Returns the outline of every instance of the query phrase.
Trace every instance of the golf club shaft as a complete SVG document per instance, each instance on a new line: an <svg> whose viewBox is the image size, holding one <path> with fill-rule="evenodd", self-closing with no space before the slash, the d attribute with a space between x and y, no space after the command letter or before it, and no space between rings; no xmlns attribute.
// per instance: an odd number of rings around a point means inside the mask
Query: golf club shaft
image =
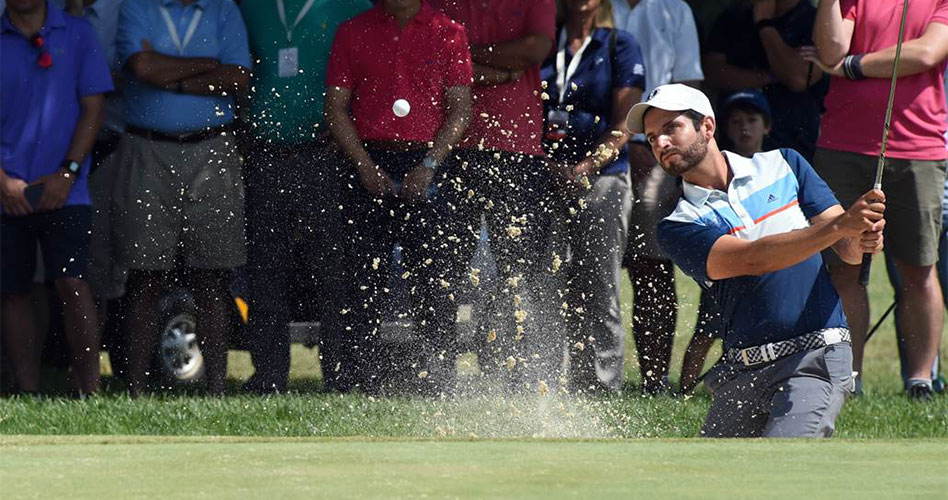
<svg viewBox="0 0 948 500"><path fill-rule="evenodd" d="M881 190L882 186L882 178L885 165L885 156L891 121L891 117L893 109L895 92L898 74L898 69L903 41L905 25L907 16L908 0L904 0L895 57L894 57L890 88L884 123L882 140L873 189ZM868 286L870 276L872 255L871 253L864 253L859 276L859 283L863 286Z"/></svg>

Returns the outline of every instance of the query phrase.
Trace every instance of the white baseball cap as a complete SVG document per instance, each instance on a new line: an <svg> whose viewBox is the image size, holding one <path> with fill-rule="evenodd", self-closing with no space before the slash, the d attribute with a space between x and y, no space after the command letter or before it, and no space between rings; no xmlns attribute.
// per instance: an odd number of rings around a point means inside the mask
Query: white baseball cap
<svg viewBox="0 0 948 500"><path fill-rule="evenodd" d="M714 112L709 100L701 91L689 86L681 84L667 84L655 88L644 101L633 106L627 117L627 124L632 134L644 133L644 116L648 109L653 107L669 111L679 111L692 110L702 115L714 117Z"/></svg>

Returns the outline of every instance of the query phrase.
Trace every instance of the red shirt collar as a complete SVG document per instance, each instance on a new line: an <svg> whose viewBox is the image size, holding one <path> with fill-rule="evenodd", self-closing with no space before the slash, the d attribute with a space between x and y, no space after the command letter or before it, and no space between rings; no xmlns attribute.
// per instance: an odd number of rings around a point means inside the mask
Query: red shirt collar
<svg viewBox="0 0 948 500"><path fill-rule="evenodd" d="M407 24L418 23L426 23L432 16L436 12L429 4L427 0L422 0L420 8L418 12ZM395 22L395 18L384 9L383 1L380 0L373 9L377 20L381 22Z"/></svg>

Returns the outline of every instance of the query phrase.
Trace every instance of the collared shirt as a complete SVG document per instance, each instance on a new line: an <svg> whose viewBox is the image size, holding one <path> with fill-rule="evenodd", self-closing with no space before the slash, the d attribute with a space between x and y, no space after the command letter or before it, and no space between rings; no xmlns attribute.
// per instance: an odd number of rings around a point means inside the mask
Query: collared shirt
<svg viewBox="0 0 948 500"><path fill-rule="evenodd" d="M472 120L464 139L458 147L474 147L535 155L543 155L541 144L543 121L543 106L539 95L540 65L526 69L521 77L515 81L492 86L474 86L472 90ZM530 35L542 35L552 40L555 36L555 2L551 0L436 0L433 5L464 26L470 43L474 45L484 45L514 40Z"/></svg>
<svg viewBox="0 0 948 500"><path fill-rule="evenodd" d="M945 124L948 113L943 79L948 62L947 58L931 69L911 75L899 76L892 108L891 127L886 148L886 157L919 160L942 160L946 158L944 143ZM871 156L879 155L881 148L881 134L877 132L883 129L890 84L890 78L869 78L857 81L833 77L825 102L826 109L819 128L819 147L845 151ZM903 3L884 0L842 0L839 5L844 18L854 22L849 54L862 54L879 51L897 44ZM921 37L932 23L948 25L948 0L912 0L907 13L903 40L913 40Z"/></svg>
<svg viewBox="0 0 948 500"><path fill-rule="evenodd" d="M830 80L824 77L823 81L815 84L801 92L794 92L779 82L767 86L762 90L773 109L773 120L771 132L764 139L763 148L789 147L797 150L807 158L812 158L817 142L823 102ZM752 5L740 4L724 13L715 25L708 42L708 52L723 54L729 64L742 68L770 71L770 64L758 32L754 27ZM817 10L807 1L801 0L796 6L774 20L776 28L785 43L794 48L812 44L812 30Z"/></svg>
<svg viewBox="0 0 948 500"><path fill-rule="evenodd" d="M613 18L617 28L626 30L635 37L641 48L647 71L646 86L643 99L655 88L668 83L690 81L702 81L704 77L701 66L699 42L694 19L690 7L681 0L641 0L634 8L630 8L627 0L614 0L613 5Z"/></svg>
<svg viewBox="0 0 948 500"><path fill-rule="evenodd" d="M721 236L730 235L749 241L808 227L810 220L838 203L826 184L799 153L788 148L757 154L750 158L724 151L734 177L726 193L683 182L683 196L673 213L658 225L658 241L662 251L713 296L726 325L725 348L753 346L783 340L825 328L847 326L840 301L818 252L799 264L759 276L742 276L712 282L707 275L707 259L713 245Z"/></svg>
<svg viewBox="0 0 948 500"><path fill-rule="evenodd" d="M108 92L114 89L105 54L89 23L64 13L47 2L47 18L39 33L45 40L44 47L52 57L52 66L43 69L37 63L40 52L11 22L5 10L0 21L0 98L2 105L0 116L0 165L8 175L30 182L57 171L68 152L81 113L80 98ZM90 161L88 157L83 160L81 171L70 192L65 205L86 205L90 203L86 182Z"/></svg>
<svg viewBox="0 0 948 500"><path fill-rule="evenodd" d="M90 23L106 53L110 70L114 73L120 72L120 65L116 53L115 42L118 29L118 23L122 0L96 0L91 5L85 6L82 17ZM124 131L124 114L122 96L117 94L109 94L105 99L104 117L103 128L117 132ZM65 0L54 0L54 4L62 10L66 10Z"/></svg>
<svg viewBox="0 0 948 500"><path fill-rule="evenodd" d="M397 20L386 12L381 4L345 23L338 30L333 44L327 74L327 86L345 88L352 92L350 112L362 140L389 140L432 141L445 117L444 92L451 87L471 85L472 77L470 54L464 28L423 2L420 10L403 28L399 28ZM393 103L399 99L407 100L410 106L409 114L400 118L393 113Z"/></svg>
<svg viewBox="0 0 948 500"><path fill-rule="evenodd" d="M560 141L556 149L549 149L552 158L557 162L575 164L583 160L594 148L601 136L609 130L613 109L613 90L631 87L644 88L647 72L643 64L642 53L636 40L631 34L617 29L614 53L610 53L610 41L613 30L600 28L595 30L565 90L565 95L561 104L559 98L563 89L559 88L555 53L544 62L541 72L541 78L546 84L546 92L550 98L545 101L546 114L556 109L570 109L566 137ZM627 172L629 167L627 146L623 148L616 160L602 169L600 173L607 174ZM567 65L573 56L567 48Z"/></svg>
<svg viewBox="0 0 948 500"><path fill-rule="evenodd" d="M156 52L177 57L200 57L218 59L222 65L236 65L249 69L251 65L245 27L237 6L230 0L202 0L186 5L177 0L125 0L121 10L117 41L117 50L120 63L124 66L133 55L143 50L141 41L146 38ZM206 96L181 94L156 88L141 82L130 75L124 92L125 116L127 124L168 133L186 133L226 124L234 119L234 101L232 96ZM161 6L167 9L182 41L197 10L203 11L195 32L186 47L179 53L161 13Z"/></svg>
<svg viewBox="0 0 948 500"><path fill-rule="evenodd" d="M255 137L279 143L291 143L312 140L320 131L317 127L323 120L326 67L332 41L339 25L372 7L370 0L316 0L297 26L292 30L292 39L288 42L286 30L280 19L274 0L242 1L241 10L245 19L254 19L247 27L251 51L255 59L251 99L251 131ZM279 71L279 51L293 48L297 51L298 71L295 76L281 77ZM307 0L285 0L286 23L291 27Z"/></svg>

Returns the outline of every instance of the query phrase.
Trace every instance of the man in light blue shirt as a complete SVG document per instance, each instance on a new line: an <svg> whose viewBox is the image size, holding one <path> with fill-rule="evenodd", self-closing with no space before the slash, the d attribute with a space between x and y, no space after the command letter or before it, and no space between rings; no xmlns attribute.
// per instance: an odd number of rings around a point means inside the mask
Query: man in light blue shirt
<svg viewBox="0 0 948 500"><path fill-rule="evenodd" d="M151 359L157 344L156 305L178 261L189 269L196 305L201 314L198 325L209 393L223 394L226 371L228 291L229 270L245 264L244 217L244 193L240 162L230 125L234 117L234 96L248 90L250 61L245 25L236 5L230 0L125 0L121 12L116 43L117 56L129 80L124 93L126 130L118 152L123 167L118 174L113 208L116 212L114 233L119 236L118 263L129 270L125 332L129 339L128 384L132 396L142 393Z"/></svg>
<svg viewBox="0 0 948 500"><path fill-rule="evenodd" d="M251 64L245 27L237 7L232 1L216 0L127 0L122 7L116 43L117 55L125 70L133 75L125 91L125 117L128 125L171 134L181 134L224 125L233 121L235 84L239 80L246 84Z"/></svg>

